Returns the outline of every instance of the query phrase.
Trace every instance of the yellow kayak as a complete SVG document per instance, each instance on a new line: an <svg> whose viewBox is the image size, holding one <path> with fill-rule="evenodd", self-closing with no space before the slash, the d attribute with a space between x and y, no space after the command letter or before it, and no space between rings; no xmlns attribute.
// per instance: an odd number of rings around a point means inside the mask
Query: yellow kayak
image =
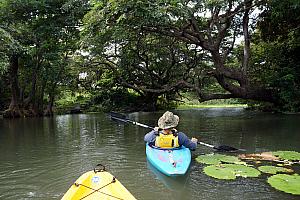
<svg viewBox="0 0 300 200"><path fill-rule="evenodd" d="M62 200L82 200L80 199L89 200L99 199L104 200L135 200L137 199L113 176L109 172L105 171L105 167L102 165L96 165L102 167L102 169L96 169L96 168L92 171L87 172L80 176L76 181L69 189L62 198Z"/></svg>

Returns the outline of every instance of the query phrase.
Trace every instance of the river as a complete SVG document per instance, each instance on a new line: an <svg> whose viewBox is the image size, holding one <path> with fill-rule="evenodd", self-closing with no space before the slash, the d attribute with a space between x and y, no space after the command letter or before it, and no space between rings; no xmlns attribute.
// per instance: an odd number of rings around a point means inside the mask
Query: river
<svg viewBox="0 0 300 200"><path fill-rule="evenodd" d="M218 180L207 176L202 171L204 165L193 161L188 173L184 176L173 178L167 177L159 173L147 162L143 137L149 130L135 125L118 123L111 120L107 114L79 114L77 115L60 115L50 118L0 119L0 199L33 199L37 200L60 199L76 179L85 172L91 170L99 163L105 165L108 171L117 177L120 181L136 198L141 200L164 199L182 200L199 199L213 200L218 199L260 199L281 200L300 199L299 197L275 190L266 181L267 176L263 175L258 178L238 178L233 181ZM247 153L259 153L267 151L288 150L300 151L300 115L261 113L245 110L241 108L212 108L208 109L173 110L173 112L180 116L180 122L177 128L191 137L197 137L203 142L215 145L223 144L245 149ZM158 119L163 112L141 112L127 114L130 119L152 126L156 125ZM198 145L197 150L193 152L193 159L198 155L212 152L211 148Z"/></svg>

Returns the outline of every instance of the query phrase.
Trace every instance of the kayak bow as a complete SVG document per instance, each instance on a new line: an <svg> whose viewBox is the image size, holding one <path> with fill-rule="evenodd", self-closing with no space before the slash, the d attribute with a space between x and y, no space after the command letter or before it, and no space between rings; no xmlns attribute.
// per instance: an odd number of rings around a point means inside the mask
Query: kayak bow
<svg viewBox="0 0 300 200"><path fill-rule="evenodd" d="M111 174L109 172L105 171L105 167L100 164L96 167L102 167L102 169L96 169L96 168L92 171L87 172L80 176L76 181L69 189L62 198L62 200L77 200L81 199L90 200L100 200L98 199L107 200L136 200L134 196Z"/></svg>

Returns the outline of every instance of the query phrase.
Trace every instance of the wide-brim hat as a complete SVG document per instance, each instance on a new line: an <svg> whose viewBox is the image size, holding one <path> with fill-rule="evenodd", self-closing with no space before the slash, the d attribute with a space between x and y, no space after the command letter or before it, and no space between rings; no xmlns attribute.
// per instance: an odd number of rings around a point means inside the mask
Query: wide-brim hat
<svg viewBox="0 0 300 200"><path fill-rule="evenodd" d="M173 114L173 113L168 111L166 112L159 118L158 123L158 127L162 129L168 129L173 128L177 126L179 122L179 118L178 116Z"/></svg>

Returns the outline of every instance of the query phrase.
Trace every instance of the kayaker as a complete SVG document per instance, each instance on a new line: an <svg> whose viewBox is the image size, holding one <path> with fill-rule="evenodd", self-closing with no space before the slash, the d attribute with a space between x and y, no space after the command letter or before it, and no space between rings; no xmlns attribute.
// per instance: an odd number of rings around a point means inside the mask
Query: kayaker
<svg viewBox="0 0 300 200"><path fill-rule="evenodd" d="M191 150L195 150L197 146L197 141L199 141L195 138L193 138L189 139L183 132L179 132L174 128L178 125L179 121L179 117L171 112L167 111L159 118L158 123L158 127L156 127L150 132L145 135L144 140L146 142L147 142L151 145L153 145L162 148L173 148L177 147L182 146L182 145Z"/></svg>

